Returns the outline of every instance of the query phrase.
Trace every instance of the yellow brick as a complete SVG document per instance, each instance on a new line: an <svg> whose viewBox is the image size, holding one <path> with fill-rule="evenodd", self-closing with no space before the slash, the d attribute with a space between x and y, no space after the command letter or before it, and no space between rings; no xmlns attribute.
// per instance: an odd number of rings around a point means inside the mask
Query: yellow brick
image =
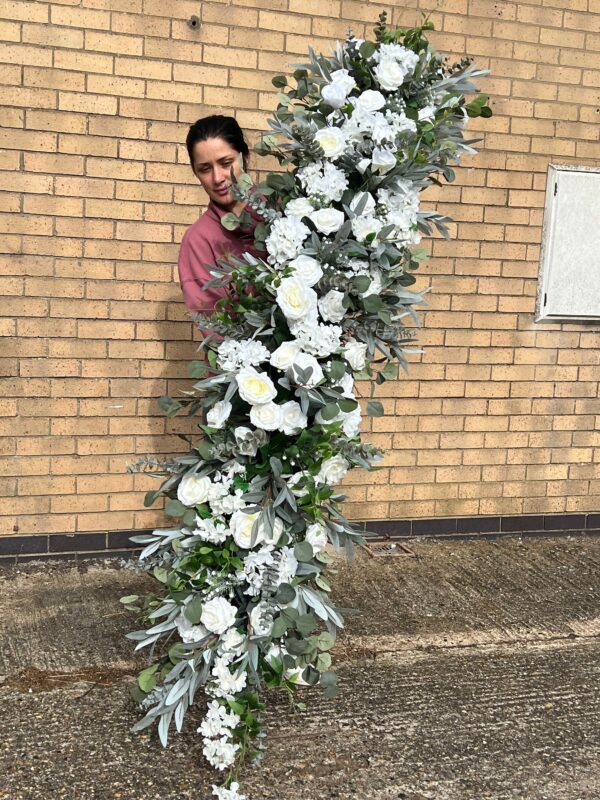
<svg viewBox="0 0 600 800"><path fill-rule="evenodd" d="M70 219L56 219L56 235L66 237L103 238L112 237L114 226L112 221L106 221Z"/></svg>
<svg viewBox="0 0 600 800"><path fill-rule="evenodd" d="M74 156L60 155L56 153L43 154L37 153L24 153L25 172L47 172L51 174L61 173L71 175L80 175L83 171L83 159L79 156ZM49 205L54 209L51 213L66 214L63 207L54 202L56 198L48 197L43 199L48 201ZM38 203L42 202L42 198L31 198L25 197L23 202L27 203L28 200L34 200Z"/></svg>
<svg viewBox="0 0 600 800"><path fill-rule="evenodd" d="M61 134L59 138L58 147L60 152L84 155L89 155L115 157L117 156L118 146L117 142L107 137L84 135Z"/></svg>
<svg viewBox="0 0 600 800"><path fill-rule="evenodd" d="M149 59L135 58L116 57L114 69L115 75L123 75L133 77L157 79L158 80L170 80L172 76L173 68L172 64Z"/></svg>
<svg viewBox="0 0 600 800"><path fill-rule="evenodd" d="M23 87L4 87L3 92L3 101L5 105L21 106L31 108L57 108L57 92L53 90L47 89Z"/></svg>
<svg viewBox="0 0 600 800"><path fill-rule="evenodd" d="M83 32L66 28L60 28L56 26L23 25L23 41L29 43L54 46L59 42L61 47L66 48L76 48L78 49L83 47Z"/></svg>
<svg viewBox="0 0 600 800"><path fill-rule="evenodd" d="M110 74L113 70L113 57L89 52L75 52L56 50L54 52L54 64L55 68L94 73L99 73Z"/></svg>
<svg viewBox="0 0 600 800"><path fill-rule="evenodd" d="M228 82L228 69L217 67L209 67L201 65L179 64L173 64L173 80L177 82L197 84L199 87L204 85L221 86L226 86ZM254 74L253 72L247 74Z"/></svg>
<svg viewBox="0 0 600 800"><path fill-rule="evenodd" d="M73 93L59 92L59 107L61 110L74 111L86 113L109 114L117 114L117 99L113 97L109 97L87 93Z"/></svg>
<svg viewBox="0 0 600 800"><path fill-rule="evenodd" d="M21 39L21 25L16 22L8 22L4 20L0 20L0 34L3 42L19 42ZM7 67L3 65L3 71L6 71L6 74L12 74L12 70L9 71Z"/></svg>
<svg viewBox="0 0 600 800"><path fill-rule="evenodd" d="M173 40L172 39L144 38L144 55L149 58L164 59L171 61L181 61L194 63L194 64L202 62L203 45L199 43ZM216 48L214 49L223 52L223 48ZM221 63L218 58L214 63Z"/></svg>
<svg viewBox="0 0 600 800"><path fill-rule="evenodd" d="M139 34L140 30L143 30L145 36L155 36L167 38L170 36L170 23L169 19L129 13L125 14L116 12L112 14L111 25L112 30L119 33Z"/></svg>
<svg viewBox="0 0 600 800"><path fill-rule="evenodd" d="M95 75L89 75L87 81L87 92L93 92L115 96L134 97L143 97L145 92L145 83L142 79L126 78L119 76Z"/></svg>
<svg viewBox="0 0 600 800"><path fill-rule="evenodd" d="M204 61L209 64L215 64L221 66L230 66L242 68L256 68L258 61L256 51L229 47L225 49L218 47L207 46L203 50Z"/></svg>
<svg viewBox="0 0 600 800"><path fill-rule="evenodd" d="M85 44L86 50L126 55L143 55L144 39L141 37L137 37L111 33L98 33L86 30L85 35Z"/></svg>

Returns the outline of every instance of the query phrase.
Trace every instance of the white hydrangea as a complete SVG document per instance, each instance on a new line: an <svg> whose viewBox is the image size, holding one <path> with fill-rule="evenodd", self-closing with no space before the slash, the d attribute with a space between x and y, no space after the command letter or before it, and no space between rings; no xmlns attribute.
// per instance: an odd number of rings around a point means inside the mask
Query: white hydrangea
<svg viewBox="0 0 600 800"><path fill-rule="evenodd" d="M268 349L261 343L252 339L247 339L239 341L231 339L225 339L219 346L217 352L217 363L220 368L225 371L234 372L238 370L243 366L255 366L269 359L270 353Z"/></svg>
<svg viewBox="0 0 600 800"><path fill-rule="evenodd" d="M279 583L288 583L295 577L298 567L298 562L291 547L283 547L278 553L278 557L279 561L278 566L278 579Z"/></svg>
<svg viewBox="0 0 600 800"><path fill-rule="evenodd" d="M214 696L219 697L223 697L228 699L239 693L245 688L247 680L246 672L242 670L239 674L235 672L231 672L228 659L223 657L218 656L215 660L211 673L214 679L206 688Z"/></svg>
<svg viewBox="0 0 600 800"><path fill-rule="evenodd" d="M240 721L240 716L229 710L217 700L213 700L208 704L206 716L197 731L207 738L226 736L230 736L232 730L236 728Z"/></svg>
<svg viewBox="0 0 600 800"><path fill-rule="evenodd" d="M232 782L228 788L212 785L213 796L219 800L247 800L246 795L238 793L240 787L238 782Z"/></svg>
<svg viewBox="0 0 600 800"><path fill-rule="evenodd" d="M182 614L179 614L175 619L177 630L181 638L184 643L191 643L200 641L209 635L209 631L202 624L194 625L188 621L186 617Z"/></svg>
<svg viewBox="0 0 600 800"><path fill-rule="evenodd" d="M247 585L244 593L250 596L256 596L260 594L263 583L263 577L266 569L274 564L274 560L271 546L266 546L255 552L250 552L243 560L244 568L240 576L246 581Z"/></svg>
<svg viewBox="0 0 600 800"><path fill-rule="evenodd" d="M293 334L300 349L307 353L315 356L326 357L331 355L339 349L342 333L342 328L337 325L324 324L319 322L315 324L298 323L293 326Z"/></svg>
<svg viewBox="0 0 600 800"><path fill-rule="evenodd" d="M369 215L370 216L364 216L354 217L351 221L352 231L356 239L361 242L365 240L368 235L373 233L377 235L383 227L383 222L377 217Z"/></svg>
<svg viewBox="0 0 600 800"><path fill-rule="evenodd" d="M292 216L277 218L272 224L271 229L265 243L268 254L269 264L280 265L296 257L300 252L304 241L310 233L309 228L298 218Z"/></svg>
<svg viewBox="0 0 600 800"><path fill-rule="evenodd" d="M203 519L196 516L196 521L197 529L193 532L205 541L216 544L224 542L229 534L229 530L226 524L223 520L212 518ZM217 513L213 508L213 513Z"/></svg>
<svg viewBox="0 0 600 800"><path fill-rule="evenodd" d="M230 741L227 736L223 736L217 739L206 739L203 749L203 753L208 762L216 769L222 771L229 767L234 763L236 753L240 746L239 744L235 744Z"/></svg>
<svg viewBox="0 0 600 800"><path fill-rule="evenodd" d="M297 177L309 197L314 200L314 204L322 205L341 200L342 195L348 187L348 181L344 171L336 167L330 162L316 161L298 170Z"/></svg>

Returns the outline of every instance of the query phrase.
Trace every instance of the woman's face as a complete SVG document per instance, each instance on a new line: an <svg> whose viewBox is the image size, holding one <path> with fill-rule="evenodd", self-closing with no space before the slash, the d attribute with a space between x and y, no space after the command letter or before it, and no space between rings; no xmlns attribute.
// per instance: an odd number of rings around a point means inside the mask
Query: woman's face
<svg viewBox="0 0 600 800"><path fill-rule="evenodd" d="M193 169L202 186L212 201L230 211L237 202L230 193L232 166L235 176L240 175L239 153L224 138L216 137L195 143L193 150Z"/></svg>

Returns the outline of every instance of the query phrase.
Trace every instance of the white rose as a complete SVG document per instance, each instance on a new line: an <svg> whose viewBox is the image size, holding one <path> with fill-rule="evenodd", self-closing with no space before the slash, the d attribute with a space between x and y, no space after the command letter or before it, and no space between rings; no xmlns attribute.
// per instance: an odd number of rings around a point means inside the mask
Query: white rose
<svg viewBox="0 0 600 800"><path fill-rule="evenodd" d="M253 630L253 634L256 636L266 636L271 632L273 625L272 615L268 605L265 601L261 601L253 608L250 614L250 624Z"/></svg>
<svg viewBox="0 0 600 800"><path fill-rule="evenodd" d="M258 371L253 367L246 367L241 370L236 377L240 396L244 400L252 405L266 403L272 400L276 397L277 391L269 376L264 373Z"/></svg>
<svg viewBox="0 0 600 800"><path fill-rule="evenodd" d="M271 401L267 403L253 405L250 412L250 421L254 426L263 430L273 431L281 427L282 421L282 407Z"/></svg>
<svg viewBox="0 0 600 800"><path fill-rule="evenodd" d="M198 642L208 636L209 632L203 625L194 625L188 621L186 617L181 613L175 620L176 627L181 638L184 643Z"/></svg>
<svg viewBox="0 0 600 800"><path fill-rule="evenodd" d="M379 91L373 90L366 90L353 99L354 105L362 111L371 113L379 110L385 106L386 101L384 96Z"/></svg>
<svg viewBox="0 0 600 800"><path fill-rule="evenodd" d="M318 301L318 306L321 316L324 320L336 323L341 321L347 313L347 309L343 306L344 293L334 290L330 290L327 294Z"/></svg>
<svg viewBox="0 0 600 800"><path fill-rule="evenodd" d="M326 546L328 539L326 529L319 523L312 523L307 529L305 539L311 544L314 553L318 553Z"/></svg>
<svg viewBox="0 0 600 800"><path fill-rule="evenodd" d="M225 422L229 417L231 413L232 407L231 403L227 401L217 401L211 410L207 414L207 424L212 427L219 429L223 428Z"/></svg>
<svg viewBox="0 0 600 800"><path fill-rule="evenodd" d="M308 199L303 197L299 197L289 201L285 208L285 212L286 216L300 219L305 216L309 216L314 210L314 208Z"/></svg>
<svg viewBox="0 0 600 800"><path fill-rule="evenodd" d="M315 139L319 144L324 152L326 158L334 160L341 155L345 151L347 144L346 137L343 132L339 127L329 126L318 130L315 134Z"/></svg>
<svg viewBox="0 0 600 800"><path fill-rule="evenodd" d="M307 286L312 287L318 282L323 275L323 271L319 263L315 258L305 255L300 255L290 262L289 266L293 268L295 275L301 279Z"/></svg>
<svg viewBox="0 0 600 800"><path fill-rule="evenodd" d="M275 349L272 354L270 360L270 364L280 370L286 370L292 365L295 358L300 351L300 345L295 341L289 341L284 342Z"/></svg>
<svg viewBox="0 0 600 800"><path fill-rule="evenodd" d="M349 207L354 212L355 212L362 200L366 198L365 204L361 211L361 215L370 216L374 214L376 208L376 204L375 200L371 194L367 192L358 192L352 200Z"/></svg>
<svg viewBox="0 0 600 800"><path fill-rule="evenodd" d="M348 471L348 462L344 457L338 454L324 461L316 478L316 480L329 485L333 485L341 481Z"/></svg>
<svg viewBox="0 0 600 800"><path fill-rule="evenodd" d="M230 527L234 541L241 548L247 550L251 548L252 544L252 528L259 515L259 512L251 513L247 513L242 510L239 510L233 513L230 522ZM259 544L263 542L264 534L259 527L254 545Z"/></svg>
<svg viewBox="0 0 600 800"><path fill-rule="evenodd" d="M317 297L316 292L308 286L299 278L295 276L291 276L282 280L277 290L276 299L277 303L288 320L297 320L305 318L316 305Z"/></svg>
<svg viewBox="0 0 600 800"><path fill-rule="evenodd" d="M367 169L371 163L370 159L364 158L357 163L356 167L358 171L360 174L364 174Z"/></svg>
<svg viewBox="0 0 600 800"><path fill-rule="evenodd" d="M320 232L326 235L336 232L340 229L344 222L344 216L343 212L333 208L322 208L312 213L309 217Z"/></svg>
<svg viewBox="0 0 600 800"><path fill-rule="evenodd" d="M212 485L210 477L206 476L200 477L196 474L186 475L182 478L177 490L177 496L181 503L186 506L193 506L206 502L209 496L209 491Z"/></svg>
<svg viewBox="0 0 600 800"><path fill-rule="evenodd" d="M341 69L331 72L331 79L333 84L341 85L346 93L349 94L356 86L356 82L347 69Z"/></svg>
<svg viewBox="0 0 600 800"><path fill-rule="evenodd" d="M374 71L380 87L388 91L394 91L402 85L406 76L406 72L402 65L394 59L385 59L378 64Z"/></svg>
<svg viewBox="0 0 600 800"><path fill-rule="evenodd" d="M292 379L294 383L310 388L318 384L324 377L323 371L319 363L316 358L306 353L300 352L296 357L291 367ZM305 370L311 370L309 377L304 381L300 379L298 369Z"/></svg>
<svg viewBox="0 0 600 800"><path fill-rule="evenodd" d="M293 435L297 433L301 430L307 428L307 416L302 412L300 404L295 401L288 401L281 406L282 416L282 430L287 435Z"/></svg>
<svg viewBox="0 0 600 800"><path fill-rule="evenodd" d="M321 89L321 96L325 102L335 109L338 109L345 104L347 97L347 93L341 83L324 84Z"/></svg>
<svg viewBox="0 0 600 800"><path fill-rule="evenodd" d="M355 372L364 369L366 361L367 344L351 339L343 349L343 355Z"/></svg>
<svg viewBox="0 0 600 800"><path fill-rule="evenodd" d="M375 148L372 155L371 162L374 170L382 174L384 174L388 172L396 166L396 157L391 151L384 148Z"/></svg>
<svg viewBox="0 0 600 800"><path fill-rule="evenodd" d="M342 426L342 429L346 436L352 438L359 434L362 416L360 407L359 406L352 411L345 413Z"/></svg>
<svg viewBox="0 0 600 800"><path fill-rule="evenodd" d="M216 597L206 602L203 606L201 616L201 622L211 633L222 634L235 624L236 612L236 608L232 605L223 597Z"/></svg>
<svg viewBox="0 0 600 800"><path fill-rule="evenodd" d="M373 216L361 216L353 218L351 222L352 228L352 232L358 241L364 241L369 234L373 233L377 234L382 229L383 225L382 221Z"/></svg>

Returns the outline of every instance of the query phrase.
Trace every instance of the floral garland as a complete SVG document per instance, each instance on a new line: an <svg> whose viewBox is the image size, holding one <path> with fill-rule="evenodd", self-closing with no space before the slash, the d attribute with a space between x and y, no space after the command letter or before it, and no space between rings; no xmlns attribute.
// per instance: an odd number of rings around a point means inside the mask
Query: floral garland
<svg viewBox="0 0 600 800"><path fill-rule="evenodd" d="M179 520L175 526L132 539L146 546L139 558L162 586L158 595L121 598L126 607L141 613L145 628L128 635L140 648L161 646L156 661L139 675L135 697L147 714L134 727L138 731L156 722L164 746L173 720L178 732L200 686L211 701L199 731L208 763L224 774L223 786L213 786L213 795L222 800L243 800L236 778L246 756L260 757L265 744L263 688L282 687L293 698L298 685L321 685L327 698L335 696L336 680L330 652L344 620L329 598L332 557L326 545L352 553L361 536L340 512L344 496L333 488L352 467L371 469L384 453L360 439L361 410L355 394L355 379L369 380L372 386L397 376L397 361L405 367L411 336L402 319L418 321L413 306L423 303L422 295L408 290L423 254L413 248L434 225L445 236L447 217L419 209L419 192L439 179L454 180L450 163L473 150L462 134L468 116L491 116L484 94L467 104L464 95L476 91L470 80L485 73L467 59L450 66L424 39L431 22L409 30L390 30L382 13L372 42L349 37L329 58L310 53L310 63L296 66L294 89L283 75L273 79L280 103L270 125L274 133L263 138L256 152L275 156L288 171L272 174L258 187L243 173L234 190L263 220L254 235L266 258L245 257L220 263L209 286L227 286L228 293L210 317L197 317L200 326L215 331L201 345L207 360L191 364L194 388L182 399L161 398L161 404L169 416L187 407L187 414L204 413L203 438L188 454L161 466L162 486L146 496L146 506L165 494L167 515ZM230 229L249 222L245 211L240 218L227 214L222 223ZM384 413L380 402L369 400L366 411L375 417Z"/></svg>

